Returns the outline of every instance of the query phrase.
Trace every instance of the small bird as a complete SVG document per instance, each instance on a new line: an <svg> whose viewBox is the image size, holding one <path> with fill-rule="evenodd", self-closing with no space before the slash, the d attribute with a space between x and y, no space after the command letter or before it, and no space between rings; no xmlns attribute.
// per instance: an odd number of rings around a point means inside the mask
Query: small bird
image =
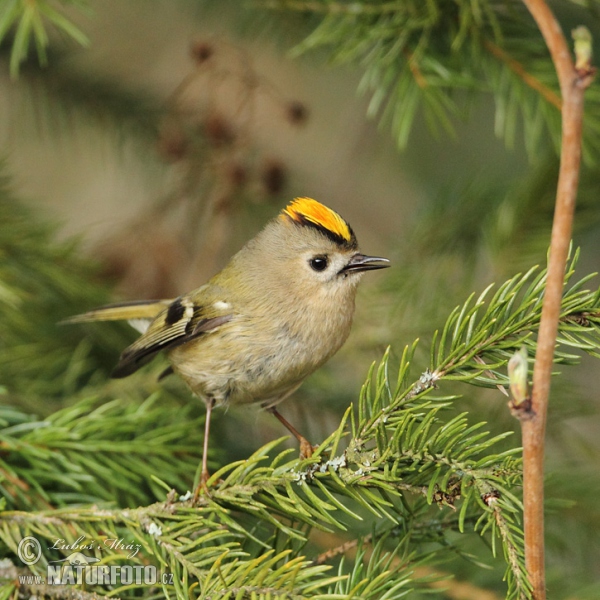
<svg viewBox="0 0 600 600"><path fill-rule="evenodd" d="M69 322L127 320L143 334L122 353L111 377L121 378L132 374L162 351L166 352L171 365L162 375L176 372L207 405L201 478L195 493L195 499L208 480L207 455L211 413L214 406L257 403L272 413L299 440L301 457L310 457L314 448L278 411L276 406L295 391L307 377L337 352L349 335L354 311L356 290L363 272L388 267L388 259L360 254L354 233L348 223L337 213L312 198L296 198L237 253L223 270L198 289L175 299L140 301L109 305L71 318Z"/></svg>

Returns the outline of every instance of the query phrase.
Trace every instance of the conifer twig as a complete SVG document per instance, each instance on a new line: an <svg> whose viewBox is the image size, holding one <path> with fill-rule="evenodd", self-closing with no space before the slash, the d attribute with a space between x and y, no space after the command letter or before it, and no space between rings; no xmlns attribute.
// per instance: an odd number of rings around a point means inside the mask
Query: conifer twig
<svg viewBox="0 0 600 600"><path fill-rule="evenodd" d="M533 389L530 409L526 418L522 418L524 489L524 524L526 565L535 600L545 600L544 533L544 520L543 509L544 501L543 472L545 428L553 360L560 314L565 269L569 250L579 177L581 154L583 107L584 92L591 82L592 69L575 69L566 40L559 24L545 0L523 0L536 22L548 46L559 80L562 98L562 132L561 157L554 218L552 230L546 287L543 303L533 377Z"/></svg>
<svg viewBox="0 0 600 600"><path fill-rule="evenodd" d="M500 600L500 596L494 592L465 581L460 580L443 571L426 566L415 566L413 572L418 578L428 579L426 585L433 590L441 590L448 599L455 600ZM324 551L314 560L314 564L321 565L341 555L354 559L359 545L371 545L373 541L373 534L368 534L361 539L355 538ZM315 531L312 538L319 542L329 542L331 537L336 537L330 534ZM399 560L396 556L395 561Z"/></svg>
<svg viewBox="0 0 600 600"><path fill-rule="evenodd" d="M538 92L549 103L554 106L560 111L562 104L560 96L534 76L529 73L521 63L513 58L503 49L489 39L485 39L483 42L484 47L493 55L507 65L509 69L521 78L526 85Z"/></svg>
<svg viewBox="0 0 600 600"><path fill-rule="evenodd" d="M25 597L36 598L51 600L55 599L60 600L106 600L108 596L101 595L95 592L89 592L70 585L57 585L35 582L28 569L22 568L17 568L9 561L0 564L0 580L13 581L14 585L15 594L7 597L14 598L21 598ZM117 597L111 596L111 600L121 600ZM27 583L27 578L32 579L33 583Z"/></svg>

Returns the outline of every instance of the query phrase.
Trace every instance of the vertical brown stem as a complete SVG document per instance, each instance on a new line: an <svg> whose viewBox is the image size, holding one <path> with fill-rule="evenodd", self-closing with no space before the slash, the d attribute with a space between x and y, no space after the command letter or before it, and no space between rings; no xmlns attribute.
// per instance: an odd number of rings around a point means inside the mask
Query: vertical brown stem
<svg viewBox="0 0 600 600"><path fill-rule="evenodd" d="M554 352L561 306L564 275L570 242L579 171L582 104L580 96L573 94L563 99L563 136L557 198L552 234L547 279L533 376L532 419L522 421L524 472L524 521L527 571L534 589L534 599L541 600L545 598L544 541L544 506L543 469L546 419ZM571 123L571 127L565 128L567 122Z"/></svg>
<svg viewBox="0 0 600 600"><path fill-rule="evenodd" d="M533 377L533 387L530 417L522 420L524 484L524 521L526 566L535 600L546 600L544 553L544 453L546 420L554 353L560 314L565 271L571 237L580 168L584 90L590 82L590 73L582 74L575 69L568 46L560 26L544 0L523 0L536 22L547 44L558 75L562 96L562 134L561 157L554 218L552 230L548 270Z"/></svg>

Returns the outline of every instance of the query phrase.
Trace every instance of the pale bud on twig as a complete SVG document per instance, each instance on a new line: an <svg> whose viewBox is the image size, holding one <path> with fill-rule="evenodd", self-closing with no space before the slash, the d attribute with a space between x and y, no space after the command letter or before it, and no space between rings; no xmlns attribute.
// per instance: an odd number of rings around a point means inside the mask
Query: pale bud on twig
<svg viewBox="0 0 600 600"><path fill-rule="evenodd" d="M527 349L523 345L520 350L515 353L508 362L508 369L509 385L513 400L513 404L516 408L529 398L528 387L528 370Z"/></svg>
<svg viewBox="0 0 600 600"><path fill-rule="evenodd" d="M575 66L576 70L589 70L591 66L592 50L592 36L588 28L584 26L580 26L572 30L572 37L574 41L574 49L576 61Z"/></svg>

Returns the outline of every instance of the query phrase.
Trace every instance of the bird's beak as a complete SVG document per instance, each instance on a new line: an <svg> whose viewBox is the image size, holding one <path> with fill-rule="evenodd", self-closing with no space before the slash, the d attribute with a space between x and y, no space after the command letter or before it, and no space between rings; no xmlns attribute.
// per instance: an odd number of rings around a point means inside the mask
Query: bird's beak
<svg viewBox="0 0 600 600"><path fill-rule="evenodd" d="M390 267L389 260L385 258L368 256L359 253L355 254L341 271L341 273L355 272L359 272L371 270L375 270Z"/></svg>

